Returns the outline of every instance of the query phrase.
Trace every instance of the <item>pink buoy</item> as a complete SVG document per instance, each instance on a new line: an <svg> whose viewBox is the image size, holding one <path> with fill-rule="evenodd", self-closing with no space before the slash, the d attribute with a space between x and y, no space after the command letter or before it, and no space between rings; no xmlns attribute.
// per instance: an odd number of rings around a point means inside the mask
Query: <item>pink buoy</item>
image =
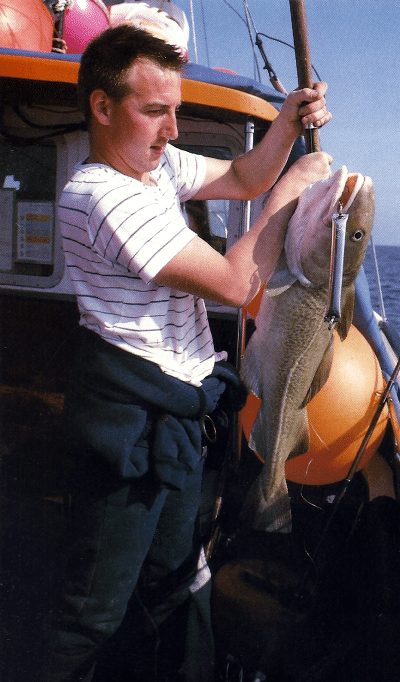
<svg viewBox="0 0 400 682"><path fill-rule="evenodd" d="M50 12L41 0L6 0L0 2L0 46L10 48L46 52L51 52L54 26Z"/></svg>
<svg viewBox="0 0 400 682"><path fill-rule="evenodd" d="M72 5L65 10L63 25L63 37L67 46L67 52L70 54L82 54L86 46L93 38L99 34L109 26L109 13L107 8L101 0L74 0Z"/></svg>

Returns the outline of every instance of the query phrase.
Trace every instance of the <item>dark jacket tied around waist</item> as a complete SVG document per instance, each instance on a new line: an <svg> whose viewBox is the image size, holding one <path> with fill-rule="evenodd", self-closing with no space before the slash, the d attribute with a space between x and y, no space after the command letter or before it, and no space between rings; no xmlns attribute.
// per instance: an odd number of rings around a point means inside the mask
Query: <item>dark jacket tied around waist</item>
<svg viewBox="0 0 400 682"><path fill-rule="evenodd" d="M226 362L216 363L213 373L203 380L201 387L196 387L165 374L153 363L124 351L105 341L94 332L82 329L81 351L76 361L70 389L66 397L64 412L65 437L74 453L75 464L80 468L100 468L107 475L120 482L145 475L151 465L162 485L172 489L182 489L187 472L196 470L200 462L202 430L199 421L213 412L221 395L227 387L237 396L241 408L243 388L234 367Z"/></svg>

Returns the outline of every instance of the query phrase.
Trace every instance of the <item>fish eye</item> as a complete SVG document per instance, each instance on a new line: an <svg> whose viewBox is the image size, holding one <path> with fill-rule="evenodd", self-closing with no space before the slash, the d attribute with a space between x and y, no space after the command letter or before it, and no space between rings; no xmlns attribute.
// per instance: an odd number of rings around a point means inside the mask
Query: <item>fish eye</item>
<svg viewBox="0 0 400 682"><path fill-rule="evenodd" d="M350 240L354 242L358 242L362 240L364 238L365 234L362 230L358 229L350 236Z"/></svg>

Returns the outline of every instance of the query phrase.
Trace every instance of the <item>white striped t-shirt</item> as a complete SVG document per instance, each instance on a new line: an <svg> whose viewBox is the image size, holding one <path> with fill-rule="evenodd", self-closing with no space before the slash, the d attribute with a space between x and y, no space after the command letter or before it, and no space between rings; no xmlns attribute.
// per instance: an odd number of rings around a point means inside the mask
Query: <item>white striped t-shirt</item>
<svg viewBox="0 0 400 682"><path fill-rule="evenodd" d="M168 145L157 169L150 174L157 184L150 187L103 164L78 164L72 178L65 187L59 203L59 217L66 263L77 298L81 316L81 324L101 335L106 341L158 364L163 371L184 381L197 385L213 370L215 355L203 299L182 292L154 284L152 280L162 268L195 236L186 223L179 204L191 198L202 185L205 175L205 158L187 153Z"/></svg>

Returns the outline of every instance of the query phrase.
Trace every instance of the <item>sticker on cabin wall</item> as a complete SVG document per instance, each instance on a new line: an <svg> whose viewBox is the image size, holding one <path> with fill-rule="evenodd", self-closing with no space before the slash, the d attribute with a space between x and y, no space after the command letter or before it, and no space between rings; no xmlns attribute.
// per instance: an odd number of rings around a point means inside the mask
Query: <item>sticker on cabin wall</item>
<svg viewBox="0 0 400 682"><path fill-rule="evenodd" d="M17 229L17 260L25 262L33 262L45 264L52 263L53 243L54 207L52 202L18 202Z"/></svg>
<svg viewBox="0 0 400 682"><path fill-rule="evenodd" d="M13 214L14 198L15 192L11 189L0 189L0 271L5 272L12 271L13 267L13 254L12 250L13 244Z"/></svg>

